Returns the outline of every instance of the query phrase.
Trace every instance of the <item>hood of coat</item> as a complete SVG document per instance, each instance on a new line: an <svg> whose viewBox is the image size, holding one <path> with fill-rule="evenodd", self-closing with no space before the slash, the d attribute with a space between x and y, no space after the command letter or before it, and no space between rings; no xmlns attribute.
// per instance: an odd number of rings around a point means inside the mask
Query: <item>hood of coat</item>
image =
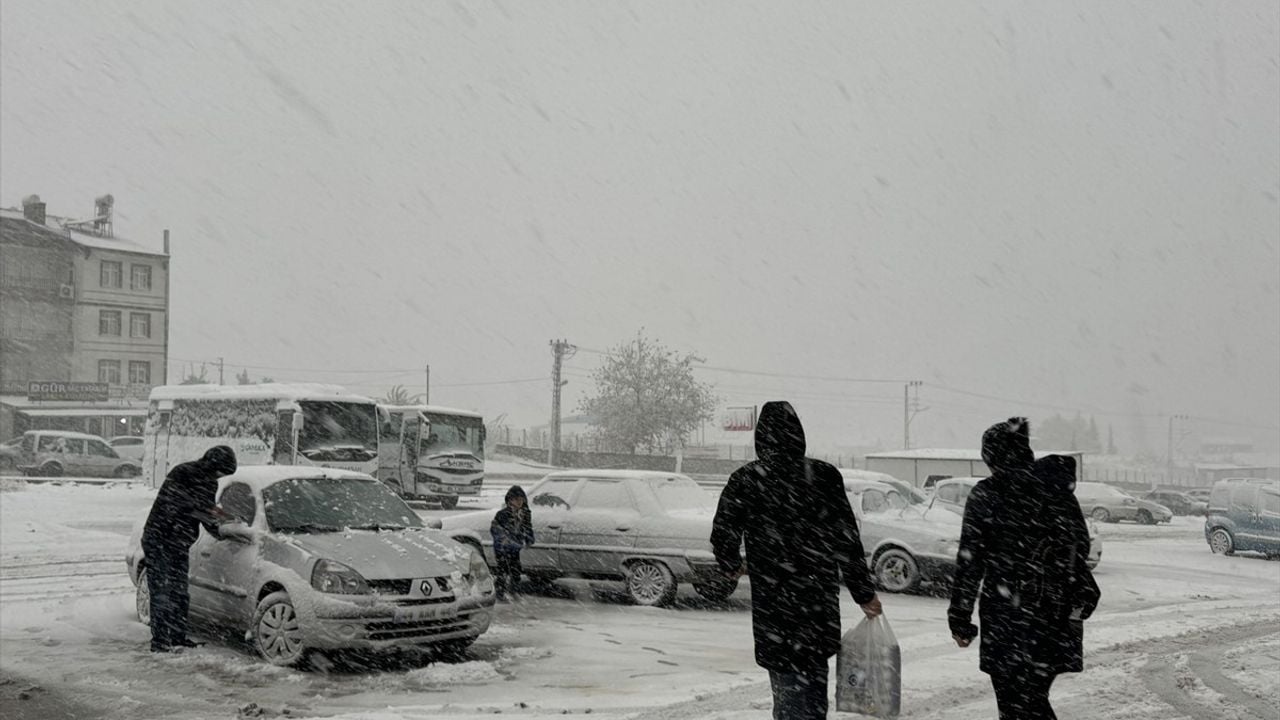
<svg viewBox="0 0 1280 720"><path fill-rule="evenodd" d="M982 459L993 473L1026 471L1030 469L1035 461L1034 453L1031 448L1029 438L1030 432L1029 421L1025 418L1015 417L994 425L987 429L982 436Z"/></svg>
<svg viewBox="0 0 1280 720"><path fill-rule="evenodd" d="M766 463L775 465L796 463L804 458L806 447L805 434L797 414L789 403L784 401L770 401L763 405L755 427L754 441L757 458Z"/></svg>
<svg viewBox="0 0 1280 720"><path fill-rule="evenodd" d="M1076 461L1074 457L1059 455L1049 455L1035 461L1036 474L1049 492L1073 494L1077 480L1076 473Z"/></svg>
<svg viewBox="0 0 1280 720"><path fill-rule="evenodd" d="M289 535L292 542L316 558L338 561L354 569L363 577L370 580L419 578L446 576L458 571L468 572L471 551L436 531L409 528L403 530L385 531L351 530L340 532Z"/></svg>

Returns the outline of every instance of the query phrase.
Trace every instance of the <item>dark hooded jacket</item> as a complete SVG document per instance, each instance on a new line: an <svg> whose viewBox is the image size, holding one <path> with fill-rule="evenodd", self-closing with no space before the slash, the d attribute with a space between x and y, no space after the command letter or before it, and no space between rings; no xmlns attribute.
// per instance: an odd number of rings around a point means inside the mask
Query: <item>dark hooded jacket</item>
<svg viewBox="0 0 1280 720"><path fill-rule="evenodd" d="M518 553L522 547L535 544L535 540L527 498L521 486L515 485L510 488L503 499L506 504L514 497L524 498L525 502L517 512L507 504L495 514L490 529L494 544L494 551L500 553Z"/></svg>
<svg viewBox="0 0 1280 720"><path fill-rule="evenodd" d="M1075 496L1075 459L1063 456L1049 456L1036 461L1030 447L1026 420L1017 418L991 427L983 437L983 457L993 474L976 485L966 503L949 615L950 629L955 636L972 639L979 630L972 625L972 612L980 591L979 615L981 630L980 668L991 675L1053 674L1082 671L1082 622L1092 614L1101 595L1087 564L1090 543L1088 528Z"/></svg>
<svg viewBox="0 0 1280 720"><path fill-rule="evenodd" d="M792 407L783 401L764 404L755 431L756 459L733 472L720 498L711 538L717 563L724 572L734 572L743 564L740 549L744 539L750 578L756 663L778 672L813 671L838 651L841 632L839 598L841 579L859 604L869 602L875 594L855 519L840 473L831 464L806 458L804 431Z"/></svg>
<svg viewBox="0 0 1280 720"><path fill-rule="evenodd" d="M234 452L228 446L217 446L207 451L201 459L177 465L171 469L157 494L144 528L142 539L143 546L150 549L152 554L159 552L186 552L198 537L200 524L204 524L211 534L217 535L217 528L210 510L214 507L219 477L235 473L237 464Z"/></svg>

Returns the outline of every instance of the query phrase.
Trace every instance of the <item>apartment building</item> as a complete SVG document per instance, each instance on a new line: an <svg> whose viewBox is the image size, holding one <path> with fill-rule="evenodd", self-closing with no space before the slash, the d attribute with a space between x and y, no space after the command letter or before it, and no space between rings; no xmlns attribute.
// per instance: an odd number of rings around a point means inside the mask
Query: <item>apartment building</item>
<svg viewBox="0 0 1280 720"><path fill-rule="evenodd" d="M166 383L168 312L168 248L156 249L114 235L112 196L106 195L95 200L94 214L86 220L49 215L36 195L24 200L22 210L0 210L0 377L0 440L27 429L53 428L83 431L108 437L140 433L150 387Z"/></svg>

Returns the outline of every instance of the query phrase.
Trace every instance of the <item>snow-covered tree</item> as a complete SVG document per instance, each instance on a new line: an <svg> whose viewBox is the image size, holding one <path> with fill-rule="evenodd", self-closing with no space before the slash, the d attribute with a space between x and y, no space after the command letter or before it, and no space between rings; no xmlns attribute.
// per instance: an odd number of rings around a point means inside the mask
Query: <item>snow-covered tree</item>
<svg viewBox="0 0 1280 720"><path fill-rule="evenodd" d="M634 340L617 346L608 353L603 365L593 372L594 392L580 402L580 410L589 417L597 435L607 443L627 449L632 453L641 448L651 451L662 450L683 443L684 439L703 422L713 417L717 401L710 385L697 381L693 375L693 365L702 360L692 354L680 354L645 336L641 330Z"/></svg>

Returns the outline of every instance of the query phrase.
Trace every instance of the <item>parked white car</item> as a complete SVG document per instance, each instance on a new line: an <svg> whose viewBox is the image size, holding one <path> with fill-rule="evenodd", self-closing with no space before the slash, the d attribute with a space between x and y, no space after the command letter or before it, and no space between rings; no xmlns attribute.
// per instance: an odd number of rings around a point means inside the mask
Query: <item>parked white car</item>
<svg viewBox="0 0 1280 720"><path fill-rule="evenodd" d="M194 619L244 630L259 653L274 665L301 664L312 651L349 649L374 650L428 646L453 652L466 647L488 629L495 601L493 581L480 553L427 526L389 487L369 475L341 470L292 466L246 466L220 481L217 505L240 521L221 525L219 540L203 530L190 552L190 612ZM131 539L126 561L136 592L138 619L149 623L150 606L140 522Z"/></svg>
<svg viewBox="0 0 1280 720"><path fill-rule="evenodd" d="M932 509L917 503L910 503L894 486L884 482L845 478L845 489L859 523L860 534L870 567L879 585L886 590L894 592L914 591L923 581L948 582L954 572L961 528L960 516L939 508Z"/></svg>
<svg viewBox="0 0 1280 720"><path fill-rule="evenodd" d="M536 543L521 552L523 571L532 578L547 580L567 577L623 581L631 598L640 605L665 605L674 600L679 584L688 583L702 596L719 601L734 593L738 582L725 580L719 571L709 542L717 501L687 476L673 473L623 470L570 470L551 473L527 492ZM443 527L454 539L482 550L489 561L495 562L489 528L495 512L488 510L451 516L443 519Z"/></svg>
<svg viewBox="0 0 1280 720"><path fill-rule="evenodd" d="M25 432L19 445L17 467L25 476L66 477L70 476L132 478L141 475L141 462L123 458L101 437L77 432L46 430L35 430Z"/></svg>
<svg viewBox="0 0 1280 720"><path fill-rule="evenodd" d="M132 460L140 465L142 461L144 437L136 436L118 436L109 440L109 444L121 458Z"/></svg>

